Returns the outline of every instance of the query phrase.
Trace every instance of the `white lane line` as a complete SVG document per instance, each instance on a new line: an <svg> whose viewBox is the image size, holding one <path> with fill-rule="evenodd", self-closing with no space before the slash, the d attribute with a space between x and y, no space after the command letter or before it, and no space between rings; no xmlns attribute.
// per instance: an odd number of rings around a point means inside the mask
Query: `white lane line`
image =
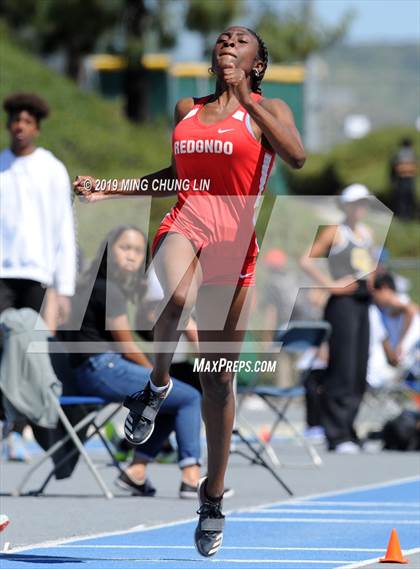
<svg viewBox="0 0 420 569"><path fill-rule="evenodd" d="M384 520L351 519L333 518L267 518L246 517L242 518L236 517L229 517L227 521L232 522L266 523L292 523L296 522L301 523L321 523L330 524L334 523L351 524L376 524L385 525L398 523L398 525L420 525L420 521L418 520L409 521L405 520Z"/></svg>
<svg viewBox="0 0 420 569"><path fill-rule="evenodd" d="M383 482L351 487L345 489L315 494L310 494L296 498L289 498L272 503L268 503L241 509L237 511L248 512L260 508L274 507L277 506L294 505L300 503L311 503L311 501L327 497L333 497L348 494L352 494L358 492L362 492L373 489L380 489L403 484L420 481L420 475L416 475L414 476L404 477L397 479L385 481ZM318 503L323 504L327 503L322 500Z"/></svg>
<svg viewBox="0 0 420 569"><path fill-rule="evenodd" d="M207 559L204 563L233 564L252 564L252 566L263 564L296 564L294 565L310 564L319 565L324 564L335 565L338 563L345 563L348 561L338 560L300 560L284 559L282 560L276 559L222 559ZM160 563L165 562L183 561L185 560L171 559L144 559L134 560L129 560L131 561L145 563L143 561ZM186 561L197 561L196 557ZM119 561L127 561L124 559L116 559Z"/></svg>
<svg viewBox="0 0 420 569"><path fill-rule="evenodd" d="M230 564L250 564L253 566L263 564L288 564L301 565L305 564L312 565L337 565L337 563L348 563L348 561L338 560L313 560L277 559L219 559L207 559L204 563ZM151 563L174 563L174 561L192 561L197 562L197 558L185 559L166 559L162 558L158 559L135 559L113 558L107 558L103 561L122 561L120 562L128 561L138 563L142 563L146 562Z"/></svg>
<svg viewBox="0 0 420 569"><path fill-rule="evenodd" d="M326 501L322 500L316 501L309 501L294 501L289 506L314 506L319 507L324 506L338 506L361 507L367 507L365 508L375 507L394 508L392 507L401 508L412 508L420 511L420 503L404 502L368 502L340 501ZM290 504L286 502L285 504L289 505Z"/></svg>
<svg viewBox="0 0 420 569"><path fill-rule="evenodd" d="M312 565L323 565L328 564L337 567L337 563L348 563L348 560L321 560L277 559L223 559L219 558L217 559L207 559L204 563L230 564L250 564L254 567L261 564L271 564L288 564L301 565L305 564ZM114 562L119 561L122 565L125 563L142 563L169 564L173 567L174 562L188 562L188 561L196 563L198 561L196 557L190 558L136 558L113 557L93 558L84 557L77 560L86 562L93 561Z"/></svg>
<svg viewBox="0 0 420 569"><path fill-rule="evenodd" d="M304 551L343 552L382 553L386 550L383 548L379 549L373 548L339 548L317 547L285 547L263 546L223 546L223 551L229 550L240 551L244 550L248 551L295 551L299 552ZM112 545L108 544L100 545L91 544L87 545L72 545L66 545L58 546L57 549L164 549L187 550L195 550L195 546L169 545Z"/></svg>
<svg viewBox="0 0 420 569"><path fill-rule="evenodd" d="M353 563L346 562L346 564L341 566L335 569L357 569L362 567L366 567L373 564L377 564L379 562L378 558L373 558L359 562ZM403 550L403 556L405 557L411 555L416 554L420 552L420 547L419 547L408 550Z"/></svg>
<svg viewBox="0 0 420 569"><path fill-rule="evenodd" d="M312 509L301 509L301 510L289 508L275 508L269 509L259 509L252 513L277 514L282 514L286 513L295 515L318 514L332 514L339 515L343 514L356 515L381 515L385 514L390 515L395 515L414 516L418 517L419 513L415 511L408 512L404 510L353 510L351 509L345 510Z"/></svg>
<svg viewBox="0 0 420 569"><path fill-rule="evenodd" d="M196 517L193 518L183 519L177 521L154 525L146 526L143 524L125 530L121 530L110 532L101 532L76 536L69 538L64 537L53 540L17 547L12 549L13 552L20 552L38 548L46 548L77 541L81 541L105 537L130 534L138 532L146 532L158 529L175 526L187 523L196 522ZM311 500L321 498L339 496L372 489L377 489L399 485L420 480L420 476L410 476L379 483L374 483L367 485L356 486L336 491L311 494L297 498L292 498L279 501L265 503L258 506L263 508L274 507L280 505L290 505L296 503L300 503L305 499ZM249 512L254 510L256 506L227 511L226 515L233 511L236 513Z"/></svg>

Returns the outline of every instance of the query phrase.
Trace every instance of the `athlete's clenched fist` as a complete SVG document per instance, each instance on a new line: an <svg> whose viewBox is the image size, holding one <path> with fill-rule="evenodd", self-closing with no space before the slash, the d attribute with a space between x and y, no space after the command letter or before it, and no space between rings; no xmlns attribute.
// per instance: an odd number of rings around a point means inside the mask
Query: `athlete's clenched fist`
<svg viewBox="0 0 420 569"><path fill-rule="evenodd" d="M247 82L247 78L244 70L235 66L232 62L222 69L223 79L228 86L233 87L234 92L240 103L245 104L251 101L249 89Z"/></svg>
<svg viewBox="0 0 420 569"><path fill-rule="evenodd" d="M77 176L73 184L73 187L76 194L85 201L96 201L102 199L106 197L104 193L95 191L96 185L96 179L90 176Z"/></svg>

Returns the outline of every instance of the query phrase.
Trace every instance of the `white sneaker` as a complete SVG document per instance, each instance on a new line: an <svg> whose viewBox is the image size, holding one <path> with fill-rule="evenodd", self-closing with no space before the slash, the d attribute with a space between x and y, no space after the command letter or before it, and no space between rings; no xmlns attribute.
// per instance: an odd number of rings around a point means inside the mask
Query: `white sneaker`
<svg viewBox="0 0 420 569"><path fill-rule="evenodd" d="M369 454L377 454L383 451L383 441L379 440L368 440L363 443L362 448L363 452L365 452Z"/></svg>
<svg viewBox="0 0 420 569"><path fill-rule="evenodd" d="M352 441L345 441L347 442L340 443L336 446L335 451L335 453L340 454L349 454L351 455L360 454L361 450L359 446L360 445L358 445Z"/></svg>
<svg viewBox="0 0 420 569"><path fill-rule="evenodd" d="M7 436L3 441L3 454L6 460L16 462L24 462L29 463L31 458L29 453L26 448L24 439L20 433L12 431Z"/></svg>

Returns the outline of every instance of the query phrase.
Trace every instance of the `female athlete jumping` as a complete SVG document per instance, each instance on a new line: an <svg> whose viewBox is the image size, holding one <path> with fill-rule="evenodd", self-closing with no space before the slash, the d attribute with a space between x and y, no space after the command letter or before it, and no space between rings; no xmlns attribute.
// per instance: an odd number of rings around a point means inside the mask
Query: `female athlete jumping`
<svg viewBox="0 0 420 569"><path fill-rule="evenodd" d="M165 181L187 181L179 191L177 203L162 221L153 244L155 268L165 294L165 304L155 328L156 358L150 381L146 389L126 399L125 404L130 410L125 426L126 437L132 442L140 444L150 436L158 410L171 389L169 369L174 349L182 331L182 325L195 305L199 332L200 354L208 363L200 376L203 392L202 411L206 429L208 452L208 475L199 484L199 520L195 535L196 548L205 557L215 554L221 546L224 523L222 500L234 418L233 365L239 357L252 295L248 293L253 284L258 247L254 231L254 210L264 189L276 154L294 168L301 168L305 160L304 150L289 107L282 100L262 98L260 86L268 63L268 54L265 44L255 32L244 27L227 28L218 38L213 51L211 72L218 77L214 94L199 99L183 98L176 105L172 146L173 154L171 166L142 178L142 189L129 191L121 182L116 193L131 195L168 196L163 190ZM79 176L75 182L75 191L90 201L110 196L105 192L96 192L93 177ZM209 182L209 191L195 191L201 180ZM227 362L225 367L210 365L219 361Z"/></svg>

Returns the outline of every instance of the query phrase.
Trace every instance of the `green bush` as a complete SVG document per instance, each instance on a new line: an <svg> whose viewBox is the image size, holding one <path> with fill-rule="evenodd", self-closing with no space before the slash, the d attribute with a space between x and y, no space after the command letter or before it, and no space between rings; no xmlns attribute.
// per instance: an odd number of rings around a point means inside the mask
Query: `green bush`
<svg viewBox="0 0 420 569"><path fill-rule="evenodd" d="M361 139L337 145L329 153L310 155L303 169L295 172L285 167L285 175L292 193L300 195L333 195L346 185L357 182L364 184L379 198L388 206L391 202L391 188L389 178L389 163L398 146L400 139L408 136L415 142L417 155L420 155L420 142L418 134L414 129L397 126L378 130ZM420 196L420 186L418 182L417 187Z"/></svg>
<svg viewBox="0 0 420 569"><path fill-rule="evenodd" d="M39 144L49 149L61 160L65 163L71 176L82 173L87 173L100 177L126 177L137 176L167 166L170 160L170 127L161 123L150 123L139 126L129 123L122 114L120 101L108 101L93 93L84 91L67 78L50 69L42 61L28 53L11 41L5 28L1 25L0 30L0 96L1 100L13 91L33 91L46 99L52 108L51 116L43 124ZM8 143L3 130L1 144L3 148Z"/></svg>
<svg viewBox="0 0 420 569"><path fill-rule="evenodd" d="M394 218L391 224L385 245L388 249L392 258L420 257L420 226L418 222L403 222L395 218Z"/></svg>
<svg viewBox="0 0 420 569"><path fill-rule="evenodd" d="M108 101L93 93L84 91L67 78L49 68L42 61L28 53L11 40L6 28L0 24L0 100L14 91L32 91L45 98L51 106L51 115L42 125L38 144L50 150L65 164L72 179L79 174L88 174L101 178L123 178L138 177L167 166L170 162L170 126L163 122L149 123L142 125L133 125L126 120L121 111L121 101ZM78 226L79 240L86 255L94 255L98 233L102 234L115 220L112 210L117 209L120 221L130 221L135 223L139 212L144 206L144 202L139 199L133 208L133 200L122 200L123 204L112 201L104 216L102 208L93 207L87 218L89 222ZM153 200L150 236L155 231L159 222L174 199ZM1 149L8 145L8 133L3 129L1 133Z"/></svg>

